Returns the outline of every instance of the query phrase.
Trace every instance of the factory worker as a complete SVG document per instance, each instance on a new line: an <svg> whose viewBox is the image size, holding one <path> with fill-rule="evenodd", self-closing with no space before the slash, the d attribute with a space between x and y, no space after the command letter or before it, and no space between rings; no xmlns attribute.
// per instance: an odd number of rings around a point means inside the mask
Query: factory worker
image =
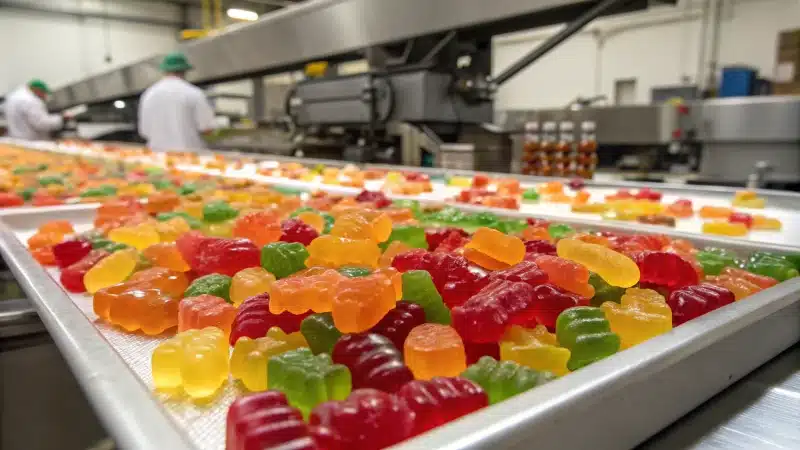
<svg viewBox="0 0 800 450"><path fill-rule="evenodd" d="M28 140L50 140L50 133L63 127L63 116L49 114L45 102L50 91L46 83L35 78L26 85L19 88L9 95L5 103L5 112L9 137Z"/></svg>
<svg viewBox="0 0 800 450"><path fill-rule="evenodd" d="M210 134L214 128L214 112L202 90L185 80L185 74L192 68L184 54L177 52L166 55L159 67L164 74L163 78L151 86L142 94L139 106L138 131L147 141L147 146L156 151L184 151L206 148L202 135Z"/></svg>

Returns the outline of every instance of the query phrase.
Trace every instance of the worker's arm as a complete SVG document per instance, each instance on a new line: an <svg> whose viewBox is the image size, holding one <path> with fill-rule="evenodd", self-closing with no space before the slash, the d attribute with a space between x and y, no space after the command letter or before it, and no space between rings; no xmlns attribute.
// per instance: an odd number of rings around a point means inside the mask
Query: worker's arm
<svg viewBox="0 0 800 450"><path fill-rule="evenodd" d="M215 130L214 111L205 95L200 94L195 103L194 112L195 125L198 132L204 135L209 135Z"/></svg>
<svg viewBox="0 0 800 450"><path fill-rule="evenodd" d="M34 102L29 102L26 113L28 121L32 128L40 132L49 132L57 130L63 127L63 120L62 116L49 114L43 101L36 101Z"/></svg>
<svg viewBox="0 0 800 450"><path fill-rule="evenodd" d="M148 102L146 93L140 97L138 112L138 134L146 140L150 140L149 119L150 115L147 113L146 109Z"/></svg>

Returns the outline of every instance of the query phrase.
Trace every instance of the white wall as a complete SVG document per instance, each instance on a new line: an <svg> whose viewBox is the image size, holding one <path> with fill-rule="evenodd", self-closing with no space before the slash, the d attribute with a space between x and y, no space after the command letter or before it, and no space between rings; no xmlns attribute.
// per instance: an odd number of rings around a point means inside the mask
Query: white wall
<svg viewBox="0 0 800 450"><path fill-rule="evenodd" d="M562 107L577 96L606 95L613 101L613 86L616 79L633 78L637 80L637 103L647 103L650 99L650 89L655 86L678 85L684 80L697 83L700 46L702 1L681 0L677 6L664 6L645 11L598 20L500 88L495 106L496 110ZM800 0L725 0L723 6L718 67L734 64L745 64L757 67L763 76L771 77L774 67L778 31L800 27ZM493 69L498 72L540 43L559 27L495 37L493 51Z"/></svg>
<svg viewBox="0 0 800 450"><path fill-rule="evenodd" d="M178 27L137 23L112 20L108 22L108 39L106 39L106 27L103 20L77 17L13 8L0 7L0 55L4 61L0 65L0 96L35 77L42 79L55 88L73 81L173 49L177 45ZM152 18L180 23L180 8L165 3L141 2L134 0L118 0L109 2L108 13L133 17ZM101 2L86 0L10 0L15 3L48 9L100 13L104 11ZM106 63L105 57L108 41L112 62Z"/></svg>

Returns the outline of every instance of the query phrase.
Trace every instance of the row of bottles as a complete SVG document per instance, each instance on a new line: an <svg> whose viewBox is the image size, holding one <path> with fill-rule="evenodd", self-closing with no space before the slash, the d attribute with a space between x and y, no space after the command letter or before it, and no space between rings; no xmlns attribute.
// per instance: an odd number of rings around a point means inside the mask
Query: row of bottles
<svg viewBox="0 0 800 450"><path fill-rule="evenodd" d="M580 139L576 142L573 122L565 121L558 124L552 121L544 123L540 131L539 122L529 122L525 124L525 130L522 160L522 173L531 175L550 176L576 176L584 178L592 178L598 163L595 123L591 121L585 121L581 123L580 132Z"/></svg>

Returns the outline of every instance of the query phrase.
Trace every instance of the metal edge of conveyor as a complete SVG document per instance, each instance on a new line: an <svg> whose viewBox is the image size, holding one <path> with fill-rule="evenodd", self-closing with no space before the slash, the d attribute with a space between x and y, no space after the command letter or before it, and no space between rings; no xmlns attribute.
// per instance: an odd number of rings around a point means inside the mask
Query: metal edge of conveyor
<svg viewBox="0 0 800 450"><path fill-rule="evenodd" d="M65 293L33 258L4 223L0 219L0 251L18 282L31 301L103 424L121 448L178 450L193 448L149 391L136 377L116 352L111 348L89 320L72 302L64 301Z"/></svg>
<svg viewBox="0 0 800 450"><path fill-rule="evenodd" d="M800 340L800 279L794 279L688 322L670 332L588 366L574 373L479 411L393 448L398 449L434 448L446 450L528 448L534 443L541 448L598 449L630 448L640 443Z"/></svg>

